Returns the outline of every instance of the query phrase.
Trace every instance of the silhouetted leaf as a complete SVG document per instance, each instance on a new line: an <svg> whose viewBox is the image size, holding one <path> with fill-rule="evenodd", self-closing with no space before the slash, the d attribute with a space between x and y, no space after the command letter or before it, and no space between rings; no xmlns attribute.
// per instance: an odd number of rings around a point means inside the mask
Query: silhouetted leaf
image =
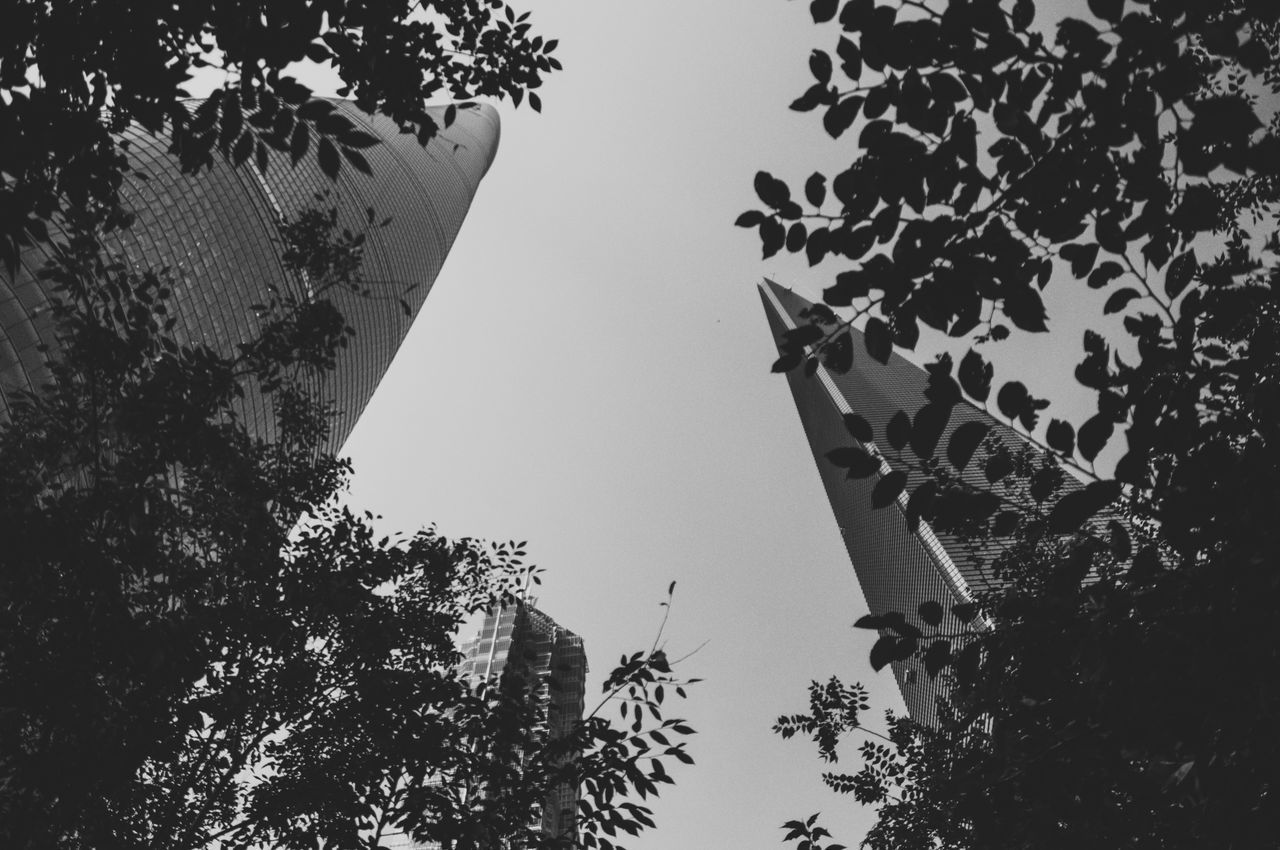
<svg viewBox="0 0 1280 850"><path fill-rule="evenodd" d="M868 423L866 419L856 414L843 414L843 420L848 432L858 440L864 443L873 441L874 437L871 425Z"/></svg>
<svg viewBox="0 0 1280 850"><path fill-rule="evenodd" d="M963 623L967 623L971 621L978 615L979 609L975 603L960 603L952 607L952 612L955 617Z"/></svg>
<svg viewBox="0 0 1280 850"><path fill-rule="evenodd" d="M961 360L958 371L959 382L967 394L978 401L985 403L989 396L993 373L992 365L984 361L981 355L971 349Z"/></svg>
<svg viewBox="0 0 1280 850"><path fill-rule="evenodd" d="M863 449L856 447L840 447L827 452L826 457L831 463L842 468L847 468L849 477L854 478L866 478L880 471L880 462L871 456Z"/></svg>
<svg viewBox="0 0 1280 850"><path fill-rule="evenodd" d="M1062 534L1073 533L1097 512L1111 503L1120 495L1121 487L1119 482L1113 480L1091 482L1082 489L1064 495L1054 506L1049 515L1049 527L1052 532Z"/></svg>
<svg viewBox="0 0 1280 850"><path fill-rule="evenodd" d="M1114 292L1108 299L1104 307L1104 314L1111 314L1122 311L1132 300L1141 297L1141 293L1136 289L1129 287L1125 287Z"/></svg>
<svg viewBox="0 0 1280 850"><path fill-rule="evenodd" d="M918 607L918 612L919 618L929 626L937 627L941 622L944 614L942 606L937 601L928 601L921 603Z"/></svg>
<svg viewBox="0 0 1280 850"><path fill-rule="evenodd" d="M825 199L826 192L825 177L822 173L815 172L808 179L805 184L805 195L810 204L816 207L821 207Z"/></svg>
<svg viewBox="0 0 1280 850"><path fill-rule="evenodd" d="M965 422L954 430L949 440L947 451L948 460L959 471L963 471L971 459L974 453L990 431L990 426L980 421Z"/></svg>
<svg viewBox="0 0 1280 850"><path fill-rule="evenodd" d="M912 451L924 461L932 457L942 433L949 420L951 407L931 402L921 407L917 412L912 425L911 440Z"/></svg>
<svg viewBox="0 0 1280 850"><path fill-rule="evenodd" d="M911 432L911 421L905 411L898 410L886 425L886 441L896 450L900 451L909 443Z"/></svg>
<svg viewBox="0 0 1280 850"><path fill-rule="evenodd" d="M1118 262L1108 260L1100 264L1088 275L1087 284L1090 288L1097 289L1103 288L1123 273L1123 269Z"/></svg>
<svg viewBox="0 0 1280 850"><path fill-rule="evenodd" d="M906 473L899 470L890 473L879 480L873 489L871 498L873 507L878 509L886 507L894 503L905 487L907 479Z"/></svg>
<svg viewBox="0 0 1280 850"><path fill-rule="evenodd" d="M759 234L762 245L762 257L767 259L775 255L785 245L786 231L781 222L773 218L765 218L759 226Z"/></svg>
<svg viewBox="0 0 1280 850"><path fill-rule="evenodd" d="M799 365L804 357L803 351L792 351L783 354L775 361L771 367L771 371L776 373L787 372Z"/></svg>
<svg viewBox="0 0 1280 850"><path fill-rule="evenodd" d="M921 518L932 518L938 490L938 486L936 481L929 479L918 486L909 496L905 516L909 530L916 532Z"/></svg>
<svg viewBox="0 0 1280 850"><path fill-rule="evenodd" d="M1012 420L1017 419L1028 404L1029 395L1025 386L1021 382L1011 381L1003 385L997 396L997 405L1004 416Z"/></svg>
<svg viewBox="0 0 1280 850"><path fill-rule="evenodd" d="M1074 428L1070 423L1052 418L1046 432L1046 440L1051 448L1069 457L1074 454L1075 438Z"/></svg>
<svg viewBox="0 0 1280 850"><path fill-rule="evenodd" d="M749 228L758 226L764 221L766 217L764 213L757 210L748 210L740 215L735 221L735 225L739 227Z"/></svg>
<svg viewBox="0 0 1280 850"><path fill-rule="evenodd" d="M951 660L951 642L945 639L941 639L933 642L925 651L923 658L926 671L930 677L935 677Z"/></svg>
<svg viewBox="0 0 1280 850"><path fill-rule="evenodd" d="M1093 243L1083 244L1069 243L1061 247L1059 251L1061 257L1070 263L1073 275L1077 278L1084 278L1092 269L1098 254L1099 246Z"/></svg>
<svg viewBox="0 0 1280 850"><path fill-rule="evenodd" d="M754 183L757 194L761 201L773 209L777 209L790 200L790 193L786 183L776 178L764 171L759 171L756 175Z"/></svg>
<svg viewBox="0 0 1280 850"><path fill-rule="evenodd" d="M877 317L873 316L868 319L864 332L866 350L871 357L883 364L887 364L892 350L892 343L890 331L885 322Z"/></svg>
<svg viewBox="0 0 1280 850"><path fill-rule="evenodd" d="M823 117L823 127L832 138L838 138L851 127L855 121L864 102L863 97L851 95L839 100L828 108Z"/></svg>
<svg viewBox="0 0 1280 850"><path fill-rule="evenodd" d="M1080 428L1077 441L1079 452L1088 461L1093 462L1114 432L1114 424L1110 417L1099 413L1087 420Z"/></svg>
<svg viewBox="0 0 1280 850"><path fill-rule="evenodd" d="M984 468L984 474L989 483L995 483L1012 473L1014 469L1013 461L1007 452L997 451L987 461Z"/></svg>
<svg viewBox="0 0 1280 850"><path fill-rule="evenodd" d="M815 23L824 23L833 19L838 8L839 0L813 0L810 5L810 9L812 17Z"/></svg>

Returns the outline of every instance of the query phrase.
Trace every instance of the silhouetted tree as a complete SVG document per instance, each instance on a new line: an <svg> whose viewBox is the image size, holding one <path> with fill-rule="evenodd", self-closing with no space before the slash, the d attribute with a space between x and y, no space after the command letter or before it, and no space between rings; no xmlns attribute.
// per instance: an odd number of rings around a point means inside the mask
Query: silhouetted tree
<svg viewBox="0 0 1280 850"><path fill-rule="evenodd" d="M918 611L863 618L858 625L882 631L871 660L878 667L916 654L948 687L936 729L894 720L885 741L867 740L858 774L827 774L830 786L880 807L870 847L1271 846L1280 824L1273 805L1280 697L1273 683L1280 645L1269 622L1280 595L1276 573L1277 427L1280 399L1280 276L1275 229L1280 190L1280 5L1249 0L1089 0L1060 19L1040 20L1047 4L990 0L813 0L814 22L840 27L836 49L809 57L814 83L791 107L821 113L824 130L858 150L851 167L830 177L815 172L798 193L766 171L755 178L764 209L745 212L736 223L758 229L766 258L784 249L841 265L807 324L790 333L776 368L849 368L854 353L846 329L864 318L867 357L884 362L894 345L915 348L922 325L981 346L1048 329L1042 288L1080 287L1108 293L1099 315L1120 316L1129 340L1110 339L1091 321L1075 378L1097 394L1097 412L1080 422L1050 421L1044 451L1017 458L985 432L949 423L954 406L971 402L1032 430L1053 390L994 380L994 368L978 350L932 366L928 398L876 438L892 467L927 473L908 495L908 523L922 519L971 539L999 588L954 612L926 599ZM835 681L813 687L810 713L779 719L779 733L812 735L829 760L841 735L859 727L865 691ZM854 476L879 475L860 443L838 455ZM827 834L811 820L788 823L789 836L818 850ZM906 475L883 477L880 505L904 493ZM1095 462L1119 432L1126 442L1114 467ZM851 416L851 437L870 440L869 425Z"/></svg>
<svg viewBox="0 0 1280 850"><path fill-rule="evenodd" d="M606 684L606 706L622 703L634 719L617 729L595 712L566 737L552 741L519 683L470 684L459 678L453 636L467 615L507 601L537 575L524 561L523 544L447 540L432 530L390 539L341 501L348 465L325 452L331 411L311 394L350 332L327 298L335 287L359 288L359 240L334 236L332 218L306 216L309 248L285 252L286 262L311 268L311 295L263 300L261 334L230 354L173 337L170 281L103 252L93 216L67 213L65 235L42 274L58 332L50 385L15 398L11 421L0 424L0 833L0 844L16 848L375 848L388 831L403 830L457 849L555 844L533 826L547 788L566 782L583 784L587 806L578 817L583 843L611 850L610 836L652 825L649 810L629 796L654 794L669 778L662 761L690 759L678 738L693 730L661 714L665 690L684 688L659 648L627 658ZM261 394L274 414L275 429L246 425L238 403L249 393ZM332 260L317 275L316 252Z"/></svg>
<svg viewBox="0 0 1280 850"><path fill-rule="evenodd" d="M558 43L533 34L527 13L517 15L503 0L451 0L447 2L361 2L357 0L274 0L267 2L156 3L143 0L91 0L87 2L12 0L0 14L0 261L12 268L23 245L47 238L47 223L64 207L102 206L119 223L129 218L115 201L128 160L115 135L133 122L170 140L185 169L195 172L219 155L239 165L252 159L263 170L284 154L294 163L311 154L331 177L346 163L368 173L362 150L377 143L291 76L298 62L328 68L342 80L341 95L352 97L360 109L387 115L426 143L440 128L423 107L427 98L511 97L541 110L536 90L545 74L561 67L552 55ZM226 83L192 113L184 87L194 73L219 72Z"/></svg>

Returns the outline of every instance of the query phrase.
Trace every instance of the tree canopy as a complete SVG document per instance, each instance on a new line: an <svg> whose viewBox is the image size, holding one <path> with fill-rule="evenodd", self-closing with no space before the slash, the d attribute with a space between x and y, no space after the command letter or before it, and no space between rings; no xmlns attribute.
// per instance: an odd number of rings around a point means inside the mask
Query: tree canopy
<svg viewBox="0 0 1280 850"><path fill-rule="evenodd" d="M345 164L369 172L362 150L376 143L296 79L297 68L310 64L331 69L343 83L338 92L367 112L385 114L426 143L440 128L423 105L432 96L462 102L474 97L510 98L542 109L536 90L546 74L561 67L553 55L558 42L535 34L527 12L518 14L502 0L452 0L448 2L368 2L340 0L290 0L283 2L162 3L107 0L51 3L14 0L0 14L0 260L12 268L23 245L47 238L48 222L65 206L99 205L108 219L127 223L129 211L117 208L116 195L129 162L115 135L133 122L156 134L166 133L186 170L197 171L218 156L265 169L278 160L315 156L323 171L334 177ZM195 110L184 87L195 73L217 73L226 82Z"/></svg>
<svg viewBox="0 0 1280 850"><path fill-rule="evenodd" d="M547 789L567 782L584 785L586 808L576 815L583 843L611 850L613 836L653 825L642 799L672 781L662 763L691 761L680 738L693 732L681 720L662 717L665 690L683 695L684 682L657 648L625 658L608 681L602 706L559 739L551 739L535 703L516 663L502 681L473 686L458 674L454 634L469 614L513 601L537 575L520 544L446 539L434 530L390 538L342 501L348 465L323 451L332 411L311 393L349 333L326 298L336 286L360 288L359 241L313 231L311 247L286 256L313 269L311 296L262 304L262 333L230 353L174 337L168 306L173 288L167 272L143 271L103 250L94 216L73 214L41 278L51 296L58 335L50 385L17 398L11 421L0 424L0 601L0 839L6 847L373 848L394 829L462 849L502 840L535 846L567 842L535 828ZM276 418L270 441L243 421L238 403L248 393L262 393ZM619 702L626 708L621 727L603 719ZM317 251L324 254L329 277L315 276Z"/></svg>
<svg viewBox="0 0 1280 850"><path fill-rule="evenodd" d="M871 660L877 667L914 655L946 683L942 719L935 729L895 720L885 740L867 740L858 774L827 774L830 786L881 807L870 847L1269 846L1277 830L1272 780L1279 706L1272 680L1280 647L1267 623L1277 599L1275 527L1280 295L1276 216L1280 193L1280 6L1247 0L1087 0L1056 18L1036 0L813 0L808 11L836 43L808 57L813 83L790 107L817 114L827 135L848 141L854 162L839 174L812 173L800 189L764 170L754 180L762 205L736 221L758 232L765 258L786 249L831 272L822 307L787 337L776 369L850 369L854 357L885 362L893 346L915 348L924 328L973 344L956 366L948 356L931 368L927 398L874 435L854 416L850 450L833 459L858 476L878 475L877 465L859 462L870 439L895 470L918 469L926 480L907 493L905 474L881 478L877 508L906 498L906 519L963 534L999 588L953 610L949 600L922 600L918 611L880 612L858 624L882 632ZM973 404L1032 432L1055 390L997 378L999 343L1013 335L1047 333L1047 287L1106 296L1087 323L1075 379L1097 396L1096 412L1050 420L1041 445L1011 457L1007 446L949 421L956 405ZM835 681L812 691L810 713L780 719L778 732L814 736L825 759L838 758L833 741L862 726L863 690ZM819 849L826 834L812 820L789 823L789 837ZM1121 318L1125 340L1107 336L1105 316ZM855 351L847 332L861 322L866 343ZM1111 442L1121 442L1115 465L1098 461Z"/></svg>

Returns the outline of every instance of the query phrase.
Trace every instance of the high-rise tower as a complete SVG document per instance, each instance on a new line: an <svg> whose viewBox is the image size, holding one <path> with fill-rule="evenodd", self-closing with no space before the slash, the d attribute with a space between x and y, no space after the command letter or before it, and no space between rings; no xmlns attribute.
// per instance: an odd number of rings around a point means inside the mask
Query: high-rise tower
<svg viewBox="0 0 1280 850"><path fill-rule="evenodd" d="M285 270L277 224L309 208L337 207L339 227L367 233L362 273L372 295L336 291L332 298L356 333L322 392L338 408L329 447L336 450L347 437L389 364L437 276L479 185L495 154L499 136L498 114L487 105L457 110L456 121L425 146L385 117L367 115L345 101L335 101L336 112L381 141L364 152L375 177L345 167L335 183L322 174L313 155L291 168L283 157L275 157L264 174L248 163L236 169L220 159L196 175L181 175L177 159L166 151L170 141L134 127L125 131L131 166L121 190L122 200L138 216L132 228L118 232L106 246L140 270L168 269L175 283L171 305L180 337L229 353L256 333L257 320L251 305L263 302L270 289L305 296L310 282ZM0 268L0 419L7 418L11 391L37 388L49 378L43 346L56 347L49 318L47 285L35 276L46 258L40 247L25 251L16 277ZM265 435L272 419L261 398L247 398L245 416L252 429ZM369 209L379 221L391 218L385 227L369 227ZM429 110L442 126L443 109Z"/></svg>
<svg viewBox="0 0 1280 850"><path fill-rule="evenodd" d="M489 612L477 636L462 646L464 660L459 670L474 682L498 677L511 665L520 665L539 716L545 719L548 736L555 738L568 734L582 717L585 697L585 679L588 667L582 638L561 626L531 604L522 601ZM548 792L543 808L542 831L556 837L574 835L579 788L563 786Z"/></svg>
<svg viewBox="0 0 1280 850"><path fill-rule="evenodd" d="M551 739L570 733L583 716L587 662L582 639L527 602L519 602L489 611L476 635L461 645L463 660L457 670L474 685L483 681L499 679L507 669L518 672L537 715ZM547 792L543 805L540 828L545 835L560 838L576 838L576 815L580 788L563 785ZM435 850L436 844L417 842L403 832L387 836L383 843L389 850Z"/></svg>
<svg viewBox="0 0 1280 850"><path fill-rule="evenodd" d="M868 421L875 435L883 435L892 416L900 409L912 414L924 404L927 373L894 352L884 366L864 356L860 331L849 329L854 336L854 365L847 373L837 374L820 365L810 377L793 368L787 376L810 446L855 573L871 614L902 611L911 621L920 602L938 600L949 613L951 605L972 600L972 592L988 589L991 579L984 567L985 558L950 533L934 530L924 520L913 530L906 521L906 495L925 480L922 472L907 468L908 486L896 504L879 510L872 508L871 493L877 480L894 470L887 460L882 460L879 473L866 478L849 478L846 470L827 459L830 450L859 443L847 430L842 416L854 412ZM914 658L891 665L910 715L917 721L932 724L936 719L937 684ZM774 339L808 321L802 314L812 303L769 280L759 288ZM955 429L966 422L979 421L991 428L990 434L1012 448L1026 444L1017 431L964 401L956 405L939 443L943 447ZM986 484L974 463L963 474L975 484ZM961 627L948 612L944 625ZM871 445L863 444L872 456L883 456Z"/></svg>

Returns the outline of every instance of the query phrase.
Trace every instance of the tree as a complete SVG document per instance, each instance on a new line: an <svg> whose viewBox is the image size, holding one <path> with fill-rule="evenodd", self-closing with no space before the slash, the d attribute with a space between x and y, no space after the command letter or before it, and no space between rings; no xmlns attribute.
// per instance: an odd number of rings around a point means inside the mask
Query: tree
<svg viewBox="0 0 1280 850"><path fill-rule="evenodd" d="M848 369L850 324L865 319L866 356L883 362L894 345L914 349L924 327L975 344L954 369L948 357L931 369L929 398L906 421L889 464L926 473L909 500L919 518L968 535L1002 586L951 617L935 599L918 610L859 622L882 633L873 662L918 655L949 693L937 729L895 720L884 743L869 742L857 775L829 774L829 784L881 809L870 847L1270 846L1278 825L1271 805L1278 699L1266 674L1280 659L1280 645L1266 623L1277 599L1273 505L1276 501L1278 267L1280 8L1247 0L1091 0L1058 21L1038 21L1035 0L814 1L814 22L840 27L835 51L810 55L814 83L791 107L821 113L825 132L858 148L853 165L830 178L815 172L794 196L786 182L761 171L755 185L765 208L744 213L736 223L757 229L766 258L784 249L843 265L823 294L827 307L791 334L776 369L798 368L807 360ZM1033 431L1046 404L1042 389L993 380L993 364L979 350L1018 333L1046 333L1046 286L1100 290L1107 299L1086 330L1076 380L1097 394L1097 412L1077 423L1055 418L1019 475L1004 446L947 424L963 397ZM811 694L811 713L779 720L780 733L814 735L824 756L837 756L827 743L860 726L858 690L836 682ZM1126 439L1113 468L1098 459L1119 433ZM1122 319L1126 340L1098 331L1111 313ZM790 832L816 847L813 822L795 821ZM851 474L877 474L851 454ZM960 474L974 460L986 476Z"/></svg>
<svg viewBox="0 0 1280 850"><path fill-rule="evenodd" d="M503 0L456 0L428 3L319 0L249 3L230 0L202 4L104 1L51 3L15 0L0 15L0 259L12 270L22 247L46 238L62 207L98 207L117 225L130 221L116 196L129 161L115 134L134 122L157 136L166 133L186 170L196 172L218 155L238 165L252 161L263 171L285 153L294 164L310 153L331 177L347 164L367 174L370 170L362 150L376 143L289 74L298 63L329 67L343 82L338 94L352 97L361 110L385 114L426 143L440 128L423 107L427 98L511 97L541 111L538 89L543 75L561 67L552 55L558 42L533 34L527 13L517 15ZM194 73L221 71L227 83L196 108L183 88Z"/></svg>
<svg viewBox="0 0 1280 850"><path fill-rule="evenodd" d="M165 273L141 272L103 250L95 216L71 211L53 259L44 271L59 335L51 385L18 398L11 422L0 424L0 534L5 541L0 583L0 837L10 847L374 848L390 828L406 829L456 848L487 846L489 838L545 842L529 825L546 787L569 780L589 783L582 838L610 850L606 836L652 824L646 808L625 798L669 781L663 758L690 759L676 737L693 732L678 720L661 720L662 688L684 688L657 647L628 659L609 682L610 696L633 710L635 721L625 733L592 716L565 741L552 741L533 719L526 693L507 682L474 689L457 675L453 635L466 615L512 599L536 574L520 545L447 540L433 530L392 539L375 533L374 517L357 514L340 501L348 465L324 452L331 413L311 393L350 331L327 298L335 287L359 288L359 241L294 222L282 224L282 239L296 228L308 233L307 249L284 252L290 262L313 271L308 298L267 300L261 335L230 354L174 338L167 305L172 287ZM263 393L276 416L271 442L239 418L237 403L248 392ZM316 254L326 257L327 278L317 275ZM460 800L444 791L483 789Z"/></svg>

